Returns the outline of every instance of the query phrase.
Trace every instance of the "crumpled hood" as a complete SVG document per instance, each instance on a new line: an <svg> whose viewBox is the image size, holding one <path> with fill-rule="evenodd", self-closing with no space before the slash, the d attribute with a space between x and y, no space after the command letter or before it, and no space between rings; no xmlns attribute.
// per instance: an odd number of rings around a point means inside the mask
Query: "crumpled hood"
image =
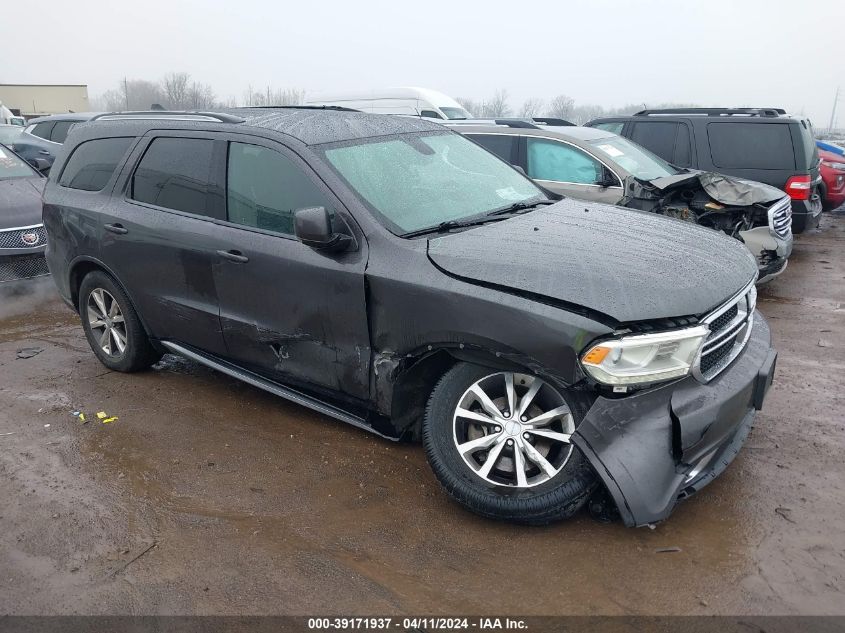
<svg viewBox="0 0 845 633"><path fill-rule="evenodd" d="M705 314L731 297L751 281L757 271L757 265L747 250L739 241L713 230L682 221L624 208L567 199L519 216L431 239L427 248L431 261L448 274L468 281L494 286L513 293L544 298L602 313L619 323Z"/></svg>
<svg viewBox="0 0 845 633"><path fill-rule="evenodd" d="M785 194L782 190L766 184L710 172L704 172L691 170L687 173L650 180L649 184L663 191L679 187L694 185L696 180L710 197L722 204L732 206L749 206L755 204L767 204L783 198Z"/></svg>
<svg viewBox="0 0 845 633"><path fill-rule="evenodd" d="M0 180L0 230L19 227L36 225L42 223L42 207L41 196L46 179L38 177L31 178L19 178L7 180Z"/></svg>

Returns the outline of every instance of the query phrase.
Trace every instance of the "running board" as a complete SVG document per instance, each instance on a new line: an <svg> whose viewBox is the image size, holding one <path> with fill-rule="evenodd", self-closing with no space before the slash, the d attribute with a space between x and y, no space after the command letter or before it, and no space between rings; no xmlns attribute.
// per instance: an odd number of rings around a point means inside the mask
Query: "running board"
<svg viewBox="0 0 845 633"><path fill-rule="evenodd" d="M375 430L363 419L334 406L297 391L274 382L222 360L212 357L170 341L159 341L162 345L172 352L180 355L285 399L323 414L342 421L395 442L395 438L384 435Z"/></svg>

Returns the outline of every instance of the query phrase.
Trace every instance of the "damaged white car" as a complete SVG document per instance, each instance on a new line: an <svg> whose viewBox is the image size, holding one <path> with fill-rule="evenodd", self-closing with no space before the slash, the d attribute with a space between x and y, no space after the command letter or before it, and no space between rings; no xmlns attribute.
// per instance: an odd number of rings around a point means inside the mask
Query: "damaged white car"
<svg viewBox="0 0 845 633"><path fill-rule="evenodd" d="M719 230L743 242L757 261L759 272L759 283L765 283L784 271L792 249L791 200L783 191L768 185L718 174L675 167L630 140L605 130L572 126L544 126L516 119L492 120L449 125L523 171L545 188L568 197L606 203L665 215Z"/></svg>

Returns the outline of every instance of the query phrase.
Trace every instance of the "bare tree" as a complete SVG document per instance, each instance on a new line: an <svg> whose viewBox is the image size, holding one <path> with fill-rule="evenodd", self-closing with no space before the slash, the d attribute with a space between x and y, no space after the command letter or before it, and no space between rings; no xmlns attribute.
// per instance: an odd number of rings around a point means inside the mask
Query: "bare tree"
<svg viewBox="0 0 845 633"><path fill-rule="evenodd" d="M508 101L508 92L504 88L496 91L491 99L483 102L481 108L481 116L484 118L497 118L506 117L511 115L511 110Z"/></svg>
<svg viewBox="0 0 845 633"><path fill-rule="evenodd" d="M189 105L190 75L185 72L174 72L166 75L162 81L162 86L165 101L168 107L176 110L187 109Z"/></svg>
<svg viewBox="0 0 845 633"><path fill-rule="evenodd" d="M541 113L544 104L543 100L535 98L528 98L523 104L520 111L520 116L529 118L537 116Z"/></svg>
<svg viewBox="0 0 845 633"><path fill-rule="evenodd" d="M246 105L258 107L263 106L273 106L300 105L304 102L305 94L304 90L291 88L283 89L273 89L268 85L265 90L253 90L252 86L249 87L244 96Z"/></svg>
<svg viewBox="0 0 845 633"><path fill-rule="evenodd" d="M187 91L187 109L206 109L213 108L215 104L215 95L210 85L193 82Z"/></svg>
<svg viewBox="0 0 845 633"><path fill-rule="evenodd" d="M548 115L556 118L567 119L571 117L573 113L574 101L572 98L565 95L558 95L551 101L547 109Z"/></svg>

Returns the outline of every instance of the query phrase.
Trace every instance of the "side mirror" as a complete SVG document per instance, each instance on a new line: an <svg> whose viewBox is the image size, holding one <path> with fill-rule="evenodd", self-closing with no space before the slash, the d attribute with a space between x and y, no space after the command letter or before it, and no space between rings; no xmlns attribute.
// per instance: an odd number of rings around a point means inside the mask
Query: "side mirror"
<svg viewBox="0 0 845 633"><path fill-rule="evenodd" d="M40 158L36 158L31 161L32 166L38 171L42 173L45 173L50 170L51 166L50 162L44 159Z"/></svg>
<svg viewBox="0 0 845 633"><path fill-rule="evenodd" d="M294 213L294 232L297 238L304 244L316 250L335 252L346 250L352 243L352 237L341 233L333 233L330 216L327 210L323 206L298 209Z"/></svg>

